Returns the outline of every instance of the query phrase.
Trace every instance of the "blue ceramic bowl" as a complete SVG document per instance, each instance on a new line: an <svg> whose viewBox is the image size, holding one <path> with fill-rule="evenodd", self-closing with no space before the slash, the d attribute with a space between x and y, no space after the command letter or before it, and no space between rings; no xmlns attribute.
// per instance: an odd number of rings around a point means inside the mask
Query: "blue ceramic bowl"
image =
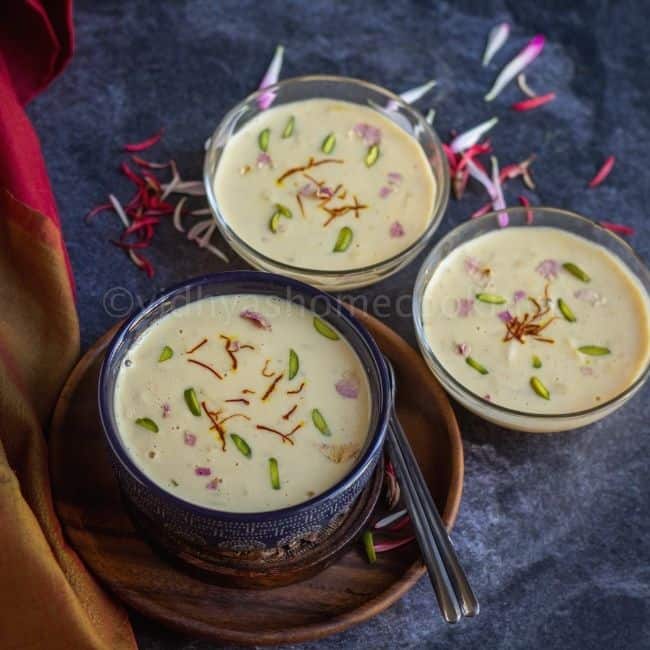
<svg viewBox="0 0 650 650"><path fill-rule="evenodd" d="M170 290L125 322L110 344L100 374L98 395L101 420L120 486L134 516L147 520L147 529L159 529L162 536L201 552L258 552L286 546L313 535L343 516L368 483L381 456L389 413L389 379L383 358L375 342L363 326L334 298L303 283L268 273L245 271L209 275L190 280ZM184 305L207 297L235 293L248 293L278 296L307 307L337 328L354 348L366 371L371 391L371 422L366 444L357 463L345 478L323 493L303 503L277 510L258 513L237 513L220 511L191 503L169 492L154 482L134 463L124 445L118 430L114 410L114 392L118 372L132 345L143 332L161 317Z"/></svg>

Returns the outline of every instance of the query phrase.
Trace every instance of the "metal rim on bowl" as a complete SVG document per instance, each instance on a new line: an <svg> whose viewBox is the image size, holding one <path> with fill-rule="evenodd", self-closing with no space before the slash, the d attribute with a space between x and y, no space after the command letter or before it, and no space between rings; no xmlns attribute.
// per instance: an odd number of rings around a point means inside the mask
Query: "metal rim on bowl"
<svg viewBox="0 0 650 650"><path fill-rule="evenodd" d="M177 284L144 308L136 312L123 323L108 346L100 372L98 386L98 400L100 417L105 436L114 456L133 479L148 490L164 497L182 508L204 516L232 521L260 522L298 514L308 510L315 504L345 491L355 483L375 460L383 445L390 412L387 388L389 384L388 374L383 357L372 337L361 323L334 297L298 281L273 274L254 271L233 271L201 276ZM363 453L351 471L341 480L323 492L307 500L285 508L260 512L240 513L209 508L186 500L167 490L148 477L132 459L123 444L107 400L113 398L113 393L107 394L108 374L112 368L119 348L130 329L161 305L172 299L181 292L207 285L233 283L253 282L293 289L296 293L308 296L312 300L320 300L344 319L358 337L360 343L365 346L375 366L379 382L377 387L378 409L377 425L374 431L369 431L370 438ZM354 347L353 342L346 339Z"/></svg>
<svg viewBox="0 0 650 650"><path fill-rule="evenodd" d="M471 397L487 412L491 411L495 413L541 421L557 420L567 422L603 412L623 401L643 384L650 374L650 361L632 384L615 396L591 408L578 411L554 413L527 412L502 406L486 399L468 388L454 377L437 358L430 346L424 331L422 312L422 299L427 285L435 271L432 267L433 261L440 250L445 248L449 241L465 233L471 232L476 226L477 220L471 220L463 223L453 229L439 241L427 256L418 273L414 287L412 303L412 311L417 340L423 355L432 371L444 385L451 385L459 394ZM643 261L625 240L586 217L568 210L544 206L515 207L488 213L480 218L480 222L487 223L491 221L497 225L493 230L498 230L498 215L504 211L510 216L527 216L528 212L549 213L576 221L597 232L606 238L610 238L638 263L643 272L644 277L638 277L642 284L650 285L650 271ZM533 223L510 227L524 227L537 224ZM463 242L469 241L472 237L460 237ZM629 271L634 277L639 275L630 269Z"/></svg>
<svg viewBox="0 0 650 650"><path fill-rule="evenodd" d="M441 223L448 203L450 183L448 164L441 165L441 178L436 181L441 186L436 188L436 202L434 206L431 220L426 229L417 240L394 256L367 266L343 270L324 270L290 265L262 254L241 238L230 226L220 210L213 186L213 175L210 165L216 149L220 143L220 136L226 125L241 112L243 106L258 99L263 94L272 93L287 86L312 82L337 83L355 85L383 95L402 110L412 114L431 139L437 155L443 163L446 159L441 141L433 128L429 125L421 114L393 92L375 84L355 78L330 75L305 75L284 80L274 85L253 93L240 102L225 115L209 139L203 164L203 179L208 203L222 236L229 244L233 241L250 257L256 259L266 268L273 268L274 272L314 279L321 278L332 280L343 277L350 279L380 273L385 269L395 271L415 257L431 238Z"/></svg>

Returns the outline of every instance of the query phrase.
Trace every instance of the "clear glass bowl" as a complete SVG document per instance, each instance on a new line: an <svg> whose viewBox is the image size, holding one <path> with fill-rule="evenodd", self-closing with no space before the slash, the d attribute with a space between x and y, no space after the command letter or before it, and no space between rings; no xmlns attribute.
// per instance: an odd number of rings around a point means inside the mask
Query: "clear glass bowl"
<svg viewBox="0 0 650 650"><path fill-rule="evenodd" d="M326 290L343 290L361 287L380 281L401 269L416 257L428 243L441 222L449 197L449 177L447 161L439 139L422 115L391 92L378 86L356 79L333 76L304 76L283 81L261 92L276 94L273 106L315 98L325 98L359 104L382 113L419 142L430 164L436 184L436 194L430 222L420 238L397 255L372 265L343 271L322 270L288 265L264 255L248 244L231 228L222 212L213 187L213 181L224 149L233 135L260 112L258 101L261 91L252 94L236 106L224 117L207 144L203 176L207 199L222 236L236 253L255 268L284 275Z"/></svg>
<svg viewBox="0 0 650 650"><path fill-rule="evenodd" d="M470 411L489 421L510 429L539 433L562 431L588 425L610 414L620 407L638 391L647 379L650 371L649 362L634 383L614 398L590 409L568 413L528 413L500 406L489 401L465 387L450 374L436 357L426 338L423 323L423 299L426 287L441 261L459 246L486 233L500 229L495 212L482 217L465 222L446 235L434 248L425 260L419 272L414 289L412 309L417 339L422 353L431 370L449 394ZM601 245L621 260L638 279L646 294L650 294L650 272L644 263L624 240L590 220L577 214L560 209L541 207L531 207L533 218L532 223L528 223L527 208L507 208L510 227L546 226L560 229Z"/></svg>

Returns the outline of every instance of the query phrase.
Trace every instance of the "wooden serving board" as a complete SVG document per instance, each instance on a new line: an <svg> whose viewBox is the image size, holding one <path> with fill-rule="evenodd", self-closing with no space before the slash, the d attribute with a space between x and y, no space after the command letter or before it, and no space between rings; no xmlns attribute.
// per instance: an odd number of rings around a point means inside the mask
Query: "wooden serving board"
<svg viewBox="0 0 650 650"><path fill-rule="evenodd" d="M151 547L126 513L103 440L96 403L98 368L116 327L101 338L81 359L64 387L55 410L50 437L50 463L55 504L67 538L97 578L125 604L171 628L218 642L246 645L266 645L305 642L337 633L380 613L402 596L425 572L415 543L379 556L377 564L369 565L359 544L352 544L330 567L302 582L267 590L231 589L201 580L168 561ZM457 516L463 484L463 452L458 425L447 397L419 355L396 333L362 311L352 310L371 332L384 353L393 361L398 378L398 413L447 527L451 528Z"/></svg>

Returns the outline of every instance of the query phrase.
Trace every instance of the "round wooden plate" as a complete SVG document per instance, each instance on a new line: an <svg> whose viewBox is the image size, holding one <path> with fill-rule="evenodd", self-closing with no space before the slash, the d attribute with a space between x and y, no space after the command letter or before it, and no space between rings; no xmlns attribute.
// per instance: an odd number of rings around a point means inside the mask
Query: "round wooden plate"
<svg viewBox="0 0 650 650"><path fill-rule="evenodd" d="M125 604L163 624L195 636L201 636L217 642L247 645L266 645L305 642L337 633L380 613L401 597L425 572L415 543L379 556L377 564L368 564L358 543L349 547L332 566L305 581L269 590L232 589L202 581L163 559L134 527L125 510L104 443L96 405L97 376L105 349L115 329L104 335L82 358L65 384L55 410L50 437L50 463L55 504L66 536L93 573ZM448 530L456 519L462 492L463 472L463 451L457 422L447 397L418 354L392 330L364 312L353 310L374 336L381 349L393 361L398 378L398 413Z"/></svg>

